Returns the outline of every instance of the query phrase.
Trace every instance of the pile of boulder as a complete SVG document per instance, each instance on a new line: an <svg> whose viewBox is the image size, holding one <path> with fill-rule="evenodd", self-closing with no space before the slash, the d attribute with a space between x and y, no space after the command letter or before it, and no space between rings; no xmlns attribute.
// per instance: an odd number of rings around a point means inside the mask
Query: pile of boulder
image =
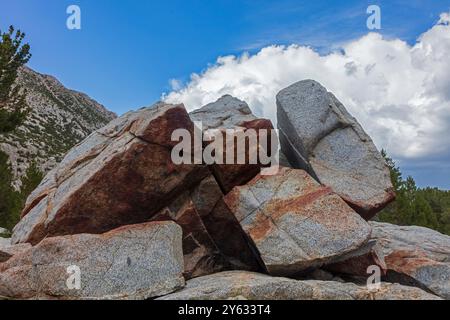
<svg viewBox="0 0 450 320"><path fill-rule="evenodd" d="M295 84L281 91L277 97L279 138L281 146L281 167L272 175L262 175L263 163L230 164L197 162L174 164L171 153L179 142L173 140L173 131L183 129L195 137L196 123L203 122L202 130L214 129L224 133L229 129L252 130L259 134L273 127L271 121L255 117L246 103L228 95L189 114L183 105L172 105L161 102L151 107L128 113L95 132L69 152L58 166L49 173L27 201L20 220L9 239L0 238L0 299L334 299L450 299L450 238L428 229L413 227L401 227L368 221L395 199L388 168L371 139L335 96L315 81L307 80ZM368 270L379 269L383 282L374 287L367 287ZM248 146L247 154L258 151ZM209 148L206 141L199 148Z"/></svg>

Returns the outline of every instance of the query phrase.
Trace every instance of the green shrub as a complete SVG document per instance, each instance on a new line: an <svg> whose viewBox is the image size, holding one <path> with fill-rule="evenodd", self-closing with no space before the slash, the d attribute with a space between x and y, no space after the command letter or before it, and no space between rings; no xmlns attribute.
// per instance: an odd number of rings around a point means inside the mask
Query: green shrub
<svg viewBox="0 0 450 320"><path fill-rule="evenodd" d="M17 224L20 219L20 214L25 204L27 198L43 179L43 174L34 163L29 167L21 180L22 184L21 191L16 191L12 186L13 177L7 154L0 152L0 227L10 230Z"/></svg>

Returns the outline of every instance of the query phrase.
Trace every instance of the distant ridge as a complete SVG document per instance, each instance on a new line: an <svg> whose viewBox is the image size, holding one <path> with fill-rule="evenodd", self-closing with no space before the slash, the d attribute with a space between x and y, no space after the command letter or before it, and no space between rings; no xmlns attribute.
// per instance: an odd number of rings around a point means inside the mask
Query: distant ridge
<svg viewBox="0 0 450 320"><path fill-rule="evenodd" d="M26 99L31 110L24 124L11 133L0 135L0 150L8 154L10 160L16 187L20 186L20 179L33 160L43 172L49 171L60 161L67 151L94 131L104 126L116 117L115 113L109 111L103 106L83 93L68 89L61 84L55 77L38 73L27 67L23 67L19 72L17 82L26 92Z"/></svg>

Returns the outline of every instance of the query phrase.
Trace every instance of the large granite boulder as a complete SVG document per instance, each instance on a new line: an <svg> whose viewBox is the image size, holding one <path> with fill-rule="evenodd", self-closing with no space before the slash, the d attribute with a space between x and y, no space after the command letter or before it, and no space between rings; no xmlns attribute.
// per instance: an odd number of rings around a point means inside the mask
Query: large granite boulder
<svg viewBox="0 0 450 320"><path fill-rule="evenodd" d="M83 234L47 238L34 247L13 257L0 265L0 296L17 299L145 299L170 293L184 286L183 272L182 235L181 228L172 222L153 222L139 225L126 226L101 235ZM76 272L79 272L80 287L77 287Z"/></svg>
<svg viewBox="0 0 450 320"><path fill-rule="evenodd" d="M225 272L198 278L188 281L185 288L178 292L157 299L160 300L439 300L439 298L420 289L396 284L382 283L379 290L370 291L365 287L350 283L344 283L332 281L319 281L315 280L301 281L286 278L272 277L261 274L238 271Z"/></svg>
<svg viewBox="0 0 450 320"><path fill-rule="evenodd" d="M150 108L145 108L135 112L130 112L113 121L105 127L95 132L69 152L60 164L48 174L40 185L27 200L22 219L14 229L12 239L13 243L29 242L35 244L45 237L81 233L99 234L123 225L138 223L147 221L166 206L181 193L195 185L209 174L207 166L186 164L175 165L171 158L171 150L179 141L172 141L172 133L177 129L187 129L193 137L193 125L183 105L171 105L160 103Z"/></svg>
<svg viewBox="0 0 450 320"><path fill-rule="evenodd" d="M243 230L239 222L226 205L222 197L213 209L209 214L202 217L203 223L217 246L223 258L228 269L235 270L257 271L260 272L265 271L263 264L260 260L259 254L251 243L251 241Z"/></svg>
<svg viewBox="0 0 450 320"><path fill-rule="evenodd" d="M370 237L371 229L369 225L329 188L319 184L304 171L294 169L282 168L276 176L257 176L246 185L234 188L223 200L224 206L220 207L223 215L234 216L247 236L268 272L273 275L293 275L311 268L315 268L334 261L345 255L349 254L367 243ZM241 255L245 247L241 245Z"/></svg>
<svg viewBox="0 0 450 320"><path fill-rule="evenodd" d="M372 238L377 241L376 253L384 260L387 270L387 280L418 286L446 299L450 299L450 237L433 230L421 227L404 227L383 223L371 222L373 230Z"/></svg>
<svg viewBox="0 0 450 320"><path fill-rule="evenodd" d="M215 102L207 105L190 113L191 119L195 122L201 122L203 132L217 130L222 133L223 145L223 164L215 164L210 167L216 178L224 193L228 193L235 186L244 184L250 180L261 171L261 167L265 165L260 162L258 156L256 165L250 162L250 155L258 155L260 145L251 145L247 144L244 148L238 150L236 142L233 149L234 155L234 159L233 164L224 164L227 156L226 147L227 139L226 130L241 130L245 133L250 129L255 131L260 140L260 130L267 130L268 137L267 152L271 156L271 133L273 126L270 120L257 118L252 113L248 105L242 101L229 95L226 95ZM242 155L245 159L244 163L238 164L238 155ZM233 137L228 136L230 143ZM210 142L205 142L206 147Z"/></svg>
<svg viewBox="0 0 450 320"><path fill-rule="evenodd" d="M312 176L325 185L329 186L363 217L368 220L388 204L395 199L389 171L382 156L378 151L371 139L365 132L356 119L351 116L335 96L318 83L312 80L306 80L294 84L283 90L277 95L278 123L282 151L294 167L307 170Z"/></svg>
<svg viewBox="0 0 450 320"><path fill-rule="evenodd" d="M384 280L422 288L427 291L440 296L446 299L450 299L450 237L426 228L413 226L408 227L376 222L371 222L372 232L371 247L367 250L335 264L327 266L327 269L335 273L344 274L352 276L368 276L366 269L370 266L379 265Z"/></svg>

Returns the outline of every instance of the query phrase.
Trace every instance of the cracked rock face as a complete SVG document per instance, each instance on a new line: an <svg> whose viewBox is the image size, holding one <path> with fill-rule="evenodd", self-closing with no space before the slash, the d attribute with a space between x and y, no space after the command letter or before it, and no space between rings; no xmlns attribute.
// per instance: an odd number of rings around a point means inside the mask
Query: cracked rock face
<svg viewBox="0 0 450 320"><path fill-rule="evenodd" d="M439 298L420 289L396 284L382 283L380 289L375 291L370 291L365 287L350 283L344 283L332 281L319 281L313 280L301 281L285 278L275 277L254 273L238 271L225 272L198 278L188 281L185 288L178 292L159 298L159 300L439 300Z"/></svg>
<svg viewBox="0 0 450 320"><path fill-rule="evenodd" d="M152 218L154 220L172 220L182 227L183 231L184 277L189 279L222 271L226 269L226 263L204 224L202 218L210 214L218 200L222 198L223 195L214 178L210 176L204 179L201 183L192 190L185 192L168 206Z"/></svg>
<svg viewBox="0 0 450 320"><path fill-rule="evenodd" d="M214 177L210 175L191 190L187 191L181 195L167 207L152 218L156 220L173 220L183 228L183 247L185 266L185 278L188 279L223 271L235 269L257 271L261 269L257 258L257 254L251 250L247 239L235 217L226 209L223 200L223 194Z"/></svg>
<svg viewBox="0 0 450 320"><path fill-rule="evenodd" d="M100 234L120 226L147 221L167 205L185 190L195 185L209 174L208 168L201 165L174 165L171 159L171 150L179 142L170 140L175 129L185 129L193 133L193 125L183 105L171 105L160 103L152 107L128 113L113 121L105 127L95 132L69 152L61 163L47 175L41 184L28 198L21 220L13 231L12 242L17 243L29 242L35 244L48 236L53 236L82 233Z"/></svg>
<svg viewBox="0 0 450 320"><path fill-rule="evenodd" d="M341 256L348 254L366 244L370 237L371 227L329 188L319 184L304 171L294 169L282 168L277 176L258 176L244 186L234 188L231 192L223 198L230 215L234 216L248 237L257 249L262 261L270 274L287 276L334 261Z"/></svg>
<svg viewBox="0 0 450 320"><path fill-rule="evenodd" d="M101 235L84 234L47 238L36 246L11 258L7 262L0 264L0 296L17 299L145 299L170 293L184 286L183 272L183 260L181 244L182 229L173 222L154 222L143 224L123 227ZM73 270L68 273L67 267L78 266L80 273L80 290L72 289L66 284L77 286L69 277L75 274Z"/></svg>
<svg viewBox="0 0 450 320"><path fill-rule="evenodd" d="M283 90L277 95L278 121L282 151L294 167L305 169L320 182L330 187L346 201L362 216L368 220L381 210L395 198L389 172L384 160L376 148L371 139L364 131L356 119L351 116L335 96L318 83L312 80L306 80L297 83Z"/></svg>
<svg viewBox="0 0 450 320"><path fill-rule="evenodd" d="M260 129L268 130L268 134L269 138L268 147L270 146L271 129L273 129L272 121L265 119L260 119L253 115L248 105L243 101L228 95L226 95L215 102L207 105L190 113L191 121L201 122L203 127L203 131L216 129L222 131L225 138L225 130L230 129L241 129L245 132L252 128L260 138ZM249 148L248 145L240 152L245 152L245 164L238 164L234 161L235 164L217 164L210 166L213 172L224 193L228 193L235 186L244 184L250 180L260 172L262 165L258 159L258 164L250 164L249 155L258 153L258 147ZM234 153L236 159L238 151L235 144ZM224 137L224 150L226 150L226 141ZM226 151L224 151L224 160L226 156Z"/></svg>

